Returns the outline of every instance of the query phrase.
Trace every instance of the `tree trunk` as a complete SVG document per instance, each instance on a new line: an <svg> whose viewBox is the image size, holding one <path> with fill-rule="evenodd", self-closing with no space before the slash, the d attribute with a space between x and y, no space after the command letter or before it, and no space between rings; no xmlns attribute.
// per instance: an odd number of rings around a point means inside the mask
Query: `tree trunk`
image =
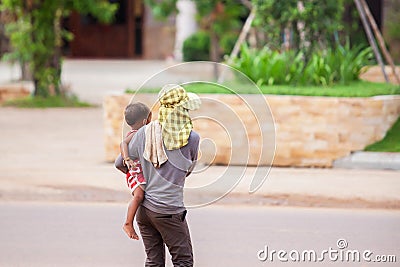
<svg viewBox="0 0 400 267"><path fill-rule="evenodd" d="M211 31L210 36L210 60L213 62L218 62L220 61L219 44L218 36L216 35L214 31ZM219 75L218 67L217 64L214 64L214 66L213 71L215 80L217 80Z"/></svg>
<svg viewBox="0 0 400 267"><path fill-rule="evenodd" d="M28 81L32 80L32 75L30 69L29 63L22 60L20 60L20 64L21 74L21 80L24 81Z"/></svg>
<svg viewBox="0 0 400 267"><path fill-rule="evenodd" d="M62 14L62 10L60 9L59 8L56 12L54 20L54 31L55 43L54 52L49 66L55 70L54 76L55 74L54 81L54 91L55 95L61 95L62 93L61 79L62 63L61 64L62 58L61 48L62 46L62 31L61 24Z"/></svg>
<svg viewBox="0 0 400 267"><path fill-rule="evenodd" d="M39 88L39 80L37 78L33 78L34 87L33 96L36 97L41 96Z"/></svg>
<svg viewBox="0 0 400 267"><path fill-rule="evenodd" d="M303 35L304 37L304 29L301 33L298 27L299 27L299 21L293 21L292 24L293 35L292 40L291 48L292 48L296 51L298 51L304 48L304 39L302 40Z"/></svg>
<svg viewBox="0 0 400 267"><path fill-rule="evenodd" d="M32 77L34 85L34 89L33 94L34 97L47 97L47 92L46 88L43 88L43 86L38 76L39 62L38 63L39 59L37 52L32 54L32 58L31 65ZM36 21L36 19L33 11L36 9L40 8L42 3L41 2L35 3L32 2L32 1L28 1L23 3L27 4L23 7L26 9L25 12L31 15L29 17L30 19L30 25L35 25ZM33 29L31 32L31 39L32 43L37 43L36 37L36 33Z"/></svg>
<svg viewBox="0 0 400 267"><path fill-rule="evenodd" d="M31 67L33 83L34 83L34 88L33 95L34 97L43 96L45 97L43 90L42 91L40 81L37 74L37 68L38 70L37 63L37 55L34 53L33 52L32 58ZM33 30L31 33L31 37L32 43L35 43L36 42L36 38L35 33ZM34 17L32 14L30 17L30 25L34 25L35 21Z"/></svg>
<svg viewBox="0 0 400 267"><path fill-rule="evenodd" d="M61 75L61 62L62 30L61 26L62 10L61 8L54 10L49 10L49 17L44 18L42 17L37 18L32 11L31 20L31 25L35 25L36 19L40 19L40 24L49 29L44 38L48 45L46 52L40 51L34 51L32 59L32 72L34 83L34 96L48 97L52 95L60 95L61 93L60 85ZM35 43L37 38L36 34L40 34L42 32L33 30L31 37L33 43ZM32 8L36 10L42 8L44 2L40 1Z"/></svg>

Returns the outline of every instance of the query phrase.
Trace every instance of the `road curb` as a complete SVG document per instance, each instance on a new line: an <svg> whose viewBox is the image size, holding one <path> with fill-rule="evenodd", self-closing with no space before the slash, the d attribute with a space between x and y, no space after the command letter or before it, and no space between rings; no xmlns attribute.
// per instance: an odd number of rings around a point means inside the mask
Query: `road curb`
<svg viewBox="0 0 400 267"><path fill-rule="evenodd" d="M333 164L333 168L366 169L371 169L394 170L400 170L400 153L380 152L367 152L362 151L358 152L355 152L350 155L346 157L335 160Z"/></svg>

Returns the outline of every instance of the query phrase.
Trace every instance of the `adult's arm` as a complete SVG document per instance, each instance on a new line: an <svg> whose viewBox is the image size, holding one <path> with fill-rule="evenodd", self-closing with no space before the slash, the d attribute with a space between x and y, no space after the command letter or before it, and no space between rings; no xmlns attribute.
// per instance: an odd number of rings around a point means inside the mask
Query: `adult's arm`
<svg viewBox="0 0 400 267"><path fill-rule="evenodd" d="M186 174L186 177L188 177L192 172L197 162L198 161L193 161L193 162Z"/></svg>
<svg viewBox="0 0 400 267"><path fill-rule="evenodd" d="M128 170L127 166L123 163L123 159L121 155L122 154L119 154L114 163L114 165L117 169L125 174L129 171Z"/></svg>
<svg viewBox="0 0 400 267"><path fill-rule="evenodd" d="M191 154L192 165L189 168L187 172L186 177L190 175L195 167L197 162L198 154L199 144L200 138L198 134L196 133L194 141L194 144L192 150L190 154Z"/></svg>

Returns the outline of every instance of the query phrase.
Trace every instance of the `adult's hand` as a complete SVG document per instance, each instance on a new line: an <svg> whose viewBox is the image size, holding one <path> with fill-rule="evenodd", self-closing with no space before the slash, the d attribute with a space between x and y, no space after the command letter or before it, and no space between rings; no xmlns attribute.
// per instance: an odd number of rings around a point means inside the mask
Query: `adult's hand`
<svg viewBox="0 0 400 267"><path fill-rule="evenodd" d="M116 159L114 164L117 169L125 174L129 171L128 167L124 164L124 161L121 155L119 155Z"/></svg>

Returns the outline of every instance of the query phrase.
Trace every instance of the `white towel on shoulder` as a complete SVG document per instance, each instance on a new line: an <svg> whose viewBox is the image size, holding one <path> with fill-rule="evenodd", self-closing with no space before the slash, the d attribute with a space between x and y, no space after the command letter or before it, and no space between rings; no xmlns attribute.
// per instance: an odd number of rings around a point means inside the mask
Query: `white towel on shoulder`
<svg viewBox="0 0 400 267"><path fill-rule="evenodd" d="M150 122L146 127L145 132L145 147L143 155L144 159L145 159L153 164L155 168L159 168L162 164L166 162L168 159L167 155L164 149L161 125L158 120Z"/></svg>

